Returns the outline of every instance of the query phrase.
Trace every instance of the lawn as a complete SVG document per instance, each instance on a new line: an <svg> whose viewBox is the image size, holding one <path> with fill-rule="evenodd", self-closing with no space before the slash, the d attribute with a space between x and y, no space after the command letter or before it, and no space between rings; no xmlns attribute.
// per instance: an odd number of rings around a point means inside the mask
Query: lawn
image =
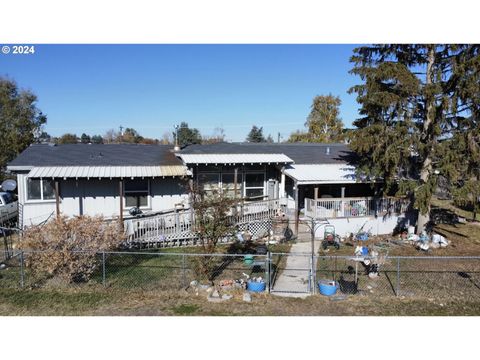
<svg viewBox="0 0 480 360"><path fill-rule="evenodd" d="M243 302L239 293L233 299L220 303L209 303L203 293L197 296L193 292L181 291L152 291L105 289L92 291L75 289L55 290L42 289L30 290L0 289L0 315L71 315L75 316L86 315L152 315L177 316L258 315L280 316L295 315L468 315L480 315L480 301L456 299L437 300L424 298L368 297L353 296L341 301L334 301L320 295L311 296L305 299L286 298L265 294L254 294L251 303Z"/></svg>

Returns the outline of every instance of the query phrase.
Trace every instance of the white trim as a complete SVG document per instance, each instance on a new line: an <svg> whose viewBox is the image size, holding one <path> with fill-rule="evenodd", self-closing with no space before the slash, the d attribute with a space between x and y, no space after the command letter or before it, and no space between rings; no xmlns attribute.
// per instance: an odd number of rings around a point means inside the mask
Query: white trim
<svg viewBox="0 0 480 360"><path fill-rule="evenodd" d="M140 206L139 209L144 210L151 210L152 208L151 195L151 186L150 179L147 178L148 191L147 200L147 206ZM123 185L124 189L123 190L123 195L124 213L129 211L130 207L127 208L126 201L126 194L125 190L126 182L127 181L132 179L125 179L125 181Z"/></svg>
<svg viewBox="0 0 480 360"><path fill-rule="evenodd" d="M25 175L24 180L24 203L27 204L41 204L56 203L56 199L55 198L51 199L43 199L43 183L44 179L37 179L32 179ZM39 180L40 182L40 194L41 198L39 199L28 199L28 180ZM59 193L59 201L61 204L61 198ZM52 180L50 179L45 179L46 180Z"/></svg>

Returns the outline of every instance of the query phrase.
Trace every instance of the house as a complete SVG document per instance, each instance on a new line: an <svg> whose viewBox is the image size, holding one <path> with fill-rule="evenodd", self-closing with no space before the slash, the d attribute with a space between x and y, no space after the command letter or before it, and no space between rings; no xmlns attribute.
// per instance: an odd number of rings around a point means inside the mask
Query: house
<svg viewBox="0 0 480 360"><path fill-rule="evenodd" d="M298 233L298 223L303 218L313 218L336 226L340 234L357 231L362 228L379 234L391 232L405 212L405 204L395 199L381 197L376 191L376 185L357 178L355 174L355 156L346 144L288 143L284 144L268 143L219 143L206 145L190 145L176 152L170 145L108 144L32 145L8 165L8 170L17 174L21 221L24 226L41 223L50 217L60 213L69 216L85 214L124 218L130 216L132 208L138 208L145 214L154 216L163 211L189 208L186 183L191 180L201 185L206 192L218 190L245 202L276 201L296 222L295 229ZM144 236L161 233L156 222L150 217L148 227L154 226L155 230L144 231ZM182 227L181 220L170 218L170 232L175 233L175 226ZM137 219L134 225L130 222L130 228L137 229L145 225L147 220ZM318 235L323 230L319 226ZM185 216L191 222L193 218Z"/></svg>
<svg viewBox="0 0 480 360"><path fill-rule="evenodd" d="M235 196L249 200L273 199L278 198L283 199L291 218L297 219L295 228L298 233L298 222L303 217L321 219L336 226L340 234L355 232L363 228L379 234L390 233L400 220L398 214L402 216L408 204L395 199L383 198L376 192L377 184L355 177L355 165L356 155L344 144L294 143L219 143L206 145L190 145L176 154L190 170L195 181L204 185L207 190L214 188L230 192ZM321 226L316 229L319 236L323 230Z"/></svg>
<svg viewBox="0 0 480 360"><path fill-rule="evenodd" d="M171 146L163 145L117 144L67 144L63 145L41 144L33 144L21 153L18 157L8 164L7 170L17 175L20 225L25 226L41 223L59 213L69 216L82 215L102 215L109 218L128 216L131 208L136 207L145 212L159 212L189 205L185 182L190 175L186 167L174 154Z"/></svg>

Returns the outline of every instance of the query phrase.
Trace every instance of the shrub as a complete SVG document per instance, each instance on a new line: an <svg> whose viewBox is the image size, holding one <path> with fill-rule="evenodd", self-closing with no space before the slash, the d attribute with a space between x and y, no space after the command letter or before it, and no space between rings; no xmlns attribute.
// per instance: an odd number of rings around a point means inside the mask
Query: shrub
<svg viewBox="0 0 480 360"><path fill-rule="evenodd" d="M98 216L94 217L84 216L69 218L62 216L51 221L42 226L33 226L28 228L20 242L20 246L23 250L27 250L26 259L26 265L31 269L34 276L40 276L57 277L68 282L87 282L99 264L98 252L114 250L124 241L124 234L118 222L106 222L103 217Z"/></svg>

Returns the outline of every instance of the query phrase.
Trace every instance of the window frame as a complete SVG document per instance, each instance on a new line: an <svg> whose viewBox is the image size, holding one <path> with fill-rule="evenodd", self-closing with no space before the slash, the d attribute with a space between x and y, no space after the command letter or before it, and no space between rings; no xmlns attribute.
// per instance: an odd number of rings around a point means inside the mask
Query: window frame
<svg viewBox="0 0 480 360"><path fill-rule="evenodd" d="M43 181L54 181L53 179L35 178L29 178L27 175L24 180L25 190L24 195L25 203L55 203L56 201L55 187L53 184L53 188L54 198L44 199L43 190ZM40 199L29 199L28 197L28 193L29 179L32 180L36 180L40 181ZM59 200L61 203L61 199L59 195Z"/></svg>
<svg viewBox="0 0 480 360"><path fill-rule="evenodd" d="M127 194L134 193L140 193L141 191L126 190L126 182L129 180L135 180L135 178L132 179L130 178L124 180L123 189L123 203L124 211L128 212L132 207L133 206L127 206ZM147 205L138 207L138 208L143 210L147 210L151 209L151 184L150 179L141 178L139 179L146 180L147 180Z"/></svg>
<svg viewBox="0 0 480 360"><path fill-rule="evenodd" d="M261 189L262 191L262 196L265 197L266 195L265 187L266 179L266 172L264 171L245 171L244 176L243 197L247 199L247 190L257 190ZM262 174L263 178L263 186L247 186L247 176L251 174L256 175Z"/></svg>

